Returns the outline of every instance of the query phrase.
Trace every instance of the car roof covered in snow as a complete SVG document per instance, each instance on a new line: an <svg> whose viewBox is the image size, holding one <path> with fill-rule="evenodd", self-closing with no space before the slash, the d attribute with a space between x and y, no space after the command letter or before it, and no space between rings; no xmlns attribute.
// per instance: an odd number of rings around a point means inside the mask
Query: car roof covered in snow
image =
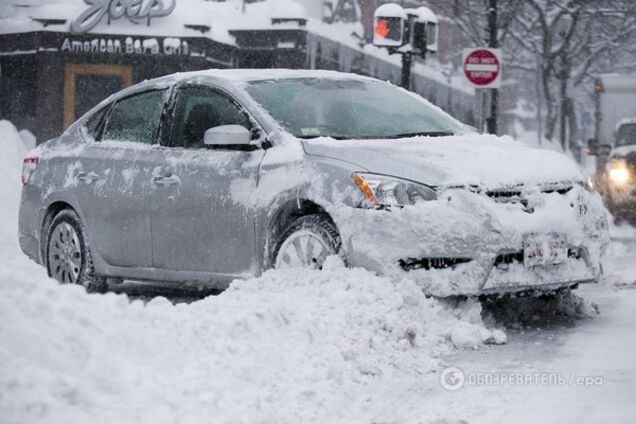
<svg viewBox="0 0 636 424"><path fill-rule="evenodd" d="M343 72L320 70L265 69L212 69L206 70L176 73L137 83L111 96L102 103L118 98L127 96L136 92L156 88L162 88L181 83L193 83L217 85L223 88L241 87L245 83L256 81L263 81L283 79L314 78L347 80L355 80L378 81L377 79L356 74Z"/></svg>
<svg viewBox="0 0 636 424"><path fill-rule="evenodd" d="M188 83L217 86L230 92L240 100L249 102L251 97L242 89L244 84L253 81L265 81L281 79L315 78L344 80L342 79L354 80L379 81L376 79L356 74L333 71L319 70L266 69L210 69L198 71L176 73L141 82L126 88L106 98L80 118L77 122L81 123L96 111L100 109L107 104L122 98L147 90L168 88L181 83Z"/></svg>
<svg viewBox="0 0 636 424"><path fill-rule="evenodd" d="M229 82L244 82L268 80L299 78L349 79L362 79L373 80L372 78L350 73L321 70L270 69L212 69L208 70L172 74L152 81L163 81L178 82L190 80L205 79L223 80Z"/></svg>
<svg viewBox="0 0 636 424"><path fill-rule="evenodd" d="M311 78L319 78L326 79L379 81L376 79L356 74L343 72L320 70L265 69L211 69L206 70L176 73L137 83L114 94L100 103L100 105L141 91L156 88L166 88L181 83L192 83L206 85L213 85L233 91L237 88L241 88L246 83L257 81L264 81L286 79Z"/></svg>
<svg viewBox="0 0 636 424"><path fill-rule="evenodd" d="M636 90L636 74L601 74L598 78L601 83L603 87L603 92L612 92L629 90L631 91Z"/></svg>

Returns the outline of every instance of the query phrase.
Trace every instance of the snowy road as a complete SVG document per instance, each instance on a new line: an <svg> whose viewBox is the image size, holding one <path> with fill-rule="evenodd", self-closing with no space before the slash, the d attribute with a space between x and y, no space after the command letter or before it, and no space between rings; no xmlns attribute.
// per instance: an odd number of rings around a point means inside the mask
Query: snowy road
<svg viewBox="0 0 636 424"><path fill-rule="evenodd" d="M414 381L386 394L390 403L399 406L396 410L405 411L396 421L393 412L384 412L376 422L414 422L417 418L438 419L440 423L605 423L633 423L636 412L633 395L636 384L636 365L634 353L636 349L636 335L634 329L636 314L636 289L614 289L607 286L579 289L580 295L599 304L600 315L592 319L574 321L566 317L560 322L539 325L523 330L507 330L508 342L505 346L485 347L477 351L457 351L444 357L444 367L452 367L461 370L464 381L463 387L455 391L456 386L449 386L451 390L442 388L439 373ZM475 384L481 378L491 385L474 386L469 380L471 375ZM497 378L514 380L505 383L495 384ZM402 406L405 402L410 406L407 410ZM631 256L632 264L636 263L636 257Z"/></svg>

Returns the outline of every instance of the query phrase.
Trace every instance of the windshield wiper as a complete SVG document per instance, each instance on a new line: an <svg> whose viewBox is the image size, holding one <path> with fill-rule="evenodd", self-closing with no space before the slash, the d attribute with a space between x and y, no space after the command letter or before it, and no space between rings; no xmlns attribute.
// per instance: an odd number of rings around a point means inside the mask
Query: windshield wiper
<svg viewBox="0 0 636 424"><path fill-rule="evenodd" d="M409 138L421 136L430 137L438 137L453 136L455 133L448 131L431 131L427 132L415 132L392 135L384 137L388 139Z"/></svg>
<svg viewBox="0 0 636 424"><path fill-rule="evenodd" d="M323 135L313 135L311 136L298 136L298 138L305 140L307 140L319 138L331 138L337 140L346 140L350 139L352 138L343 136Z"/></svg>

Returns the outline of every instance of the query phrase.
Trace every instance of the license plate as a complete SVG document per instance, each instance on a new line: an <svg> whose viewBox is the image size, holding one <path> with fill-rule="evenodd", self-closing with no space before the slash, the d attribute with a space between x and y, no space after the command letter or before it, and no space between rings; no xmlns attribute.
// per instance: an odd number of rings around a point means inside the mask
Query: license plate
<svg viewBox="0 0 636 424"><path fill-rule="evenodd" d="M524 266L529 267L560 264L566 261L568 254L567 238L565 234L555 233L550 233L546 234L530 234L525 237L523 245L524 249Z"/></svg>

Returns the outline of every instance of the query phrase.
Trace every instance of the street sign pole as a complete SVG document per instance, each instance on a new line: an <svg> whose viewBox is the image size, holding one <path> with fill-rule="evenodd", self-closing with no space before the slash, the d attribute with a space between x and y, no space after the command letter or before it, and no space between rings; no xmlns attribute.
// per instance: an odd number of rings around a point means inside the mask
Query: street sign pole
<svg viewBox="0 0 636 424"><path fill-rule="evenodd" d="M482 133L484 132L486 125L485 119L487 103L486 92L488 90L478 89L476 91L478 95L480 105L479 124L479 132Z"/></svg>
<svg viewBox="0 0 636 424"><path fill-rule="evenodd" d="M498 48L497 29L497 0L489 0L489 7L488 21L489 31L489 47L494 49ZM490 116L488 120L488 132L491 134L497 134L498 111L499 101L499 92L497 88L493 88L491 91L491 107Z"/></svg>

